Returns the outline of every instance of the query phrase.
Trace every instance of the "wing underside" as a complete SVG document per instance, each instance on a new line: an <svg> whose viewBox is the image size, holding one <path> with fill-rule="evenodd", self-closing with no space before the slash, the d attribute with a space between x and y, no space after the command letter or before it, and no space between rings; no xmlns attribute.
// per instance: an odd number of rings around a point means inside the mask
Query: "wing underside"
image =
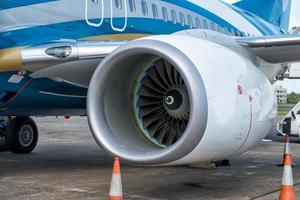
<svg viewBox="0 0 300 200"><path fill-rule="evenodd" d="M256 37L238 38L237 41L243 46L248 49L259 57L266 61L270 63L285 63L300 62L300 37L299 33L294 35L282 35L276 36L260 37Z"/></svg>

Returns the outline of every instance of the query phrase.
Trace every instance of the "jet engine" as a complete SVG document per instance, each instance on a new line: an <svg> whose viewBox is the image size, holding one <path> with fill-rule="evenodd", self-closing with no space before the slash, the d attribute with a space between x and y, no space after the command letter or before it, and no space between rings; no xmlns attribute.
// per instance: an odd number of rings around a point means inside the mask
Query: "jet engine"
<svg viewBox="0 0 300 200"><path fill-rule="evenodd" d="M276 99L270 82L253 62L234 51L224 46L198 38L176 35L160 35L133 41L126 44L117 49L103 60L95 72L90 83L87 102L88 121L95 140L108 153L132 164L143 165L171 165L188 164L206 161L213 161L231 157L245 152L264 138L274 122L276 111Z"/></svg>

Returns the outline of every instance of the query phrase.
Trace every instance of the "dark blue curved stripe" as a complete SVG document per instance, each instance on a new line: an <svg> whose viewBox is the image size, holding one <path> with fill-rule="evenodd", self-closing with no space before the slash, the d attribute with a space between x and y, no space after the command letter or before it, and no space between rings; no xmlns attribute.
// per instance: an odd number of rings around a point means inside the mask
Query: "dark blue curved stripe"
<svg viewBox="0 0 300 200"><path fill-rule="evenodd" d="M272 35L276 34L264 23L268 23L267 22L251 13L247 11L242 10L238 8L234 8L234 7L232 8L242 16L244 17L259 30L265 35Z"/></svg>
<svg viewBox="0 0 300 200"><path fill-rule="evenodd" d="M260 18L278 27L282 28L287 29L288 24L290 16L290 14L291 0L288 0L284 3L287 3L288 9L284 11L283 4L284 4L283 0L243 0L233 4L236 6L244 10L246 10L254 14Z"/></svg>
<svg viewBox="0 0 300 200"><path fill-rule="evenodd" d="M265 23L263 19L256 16L252 13L250 13L247 11L241 9L237 7L227 3L223 2L226 5L235 11L240 15L246 19L246 20L252 24L264 35L271 35L280 34L280 33L279 29L278 32L274 33Z"/></svg>
<svg viewBox="0 0 300 200"><path fill-rule="evenodd" d="M0 3L0 10L2 10L18 7L26 6L36 4L45 3L55 1L59 1L57 0L1 0Z"/></svg>
<svg viewBox="0 0 300 200"><path fill-rule="evenodd" d="M260 22L255 18L248 14L247 13L235 10L236 11L242 16L249 22L252 24L265 35L274 35L274 33L264 24Z"/></svg>

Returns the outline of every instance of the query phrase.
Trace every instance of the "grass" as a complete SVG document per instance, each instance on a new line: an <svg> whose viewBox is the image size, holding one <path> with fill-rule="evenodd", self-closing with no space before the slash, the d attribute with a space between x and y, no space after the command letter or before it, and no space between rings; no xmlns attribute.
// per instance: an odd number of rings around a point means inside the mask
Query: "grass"
<svg viewBox="0 0 300 200"><path fill-rule="evenodd" d="M294 104L278 104L278 107L294 107L296 105Z"/></svg>
<svg viewBox="0 0 300 200"><path fill-rule="evenodd" d="M277 113L278 116L284 116L290 111L282 110L278 110Z"/></svg>

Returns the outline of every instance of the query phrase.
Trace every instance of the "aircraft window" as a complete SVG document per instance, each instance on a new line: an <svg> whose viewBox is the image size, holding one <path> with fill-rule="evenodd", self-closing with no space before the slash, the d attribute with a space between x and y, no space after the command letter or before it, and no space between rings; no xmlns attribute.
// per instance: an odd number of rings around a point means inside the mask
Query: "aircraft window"
<svg viewBox="0 0 300 200"><path fill-rule="evenodd" d="M148 16L148 7L146 1L142 0L144 1L141 1L142 8L142 12L144 16Z"/></svg>
<svg viewBox="0 0 300 200"><path fill-rule="evenodd" d="M129 8L132 13L136 12L136 7L135 0L128 0Z"/></svg>
<svg viewBox="0 0 300 200"><path fill-rule="evenodd" d="M280 29L280 32L284 35L287 33L282 29Z"/></svg>
<svg viewBox="0 0 300 200"><path fill-rule="evenodd" d="M212 21L211 24L211 29L214 31L216 31L216 28L214 23Z"/></svg>
<svg viewBox="0 0 300 200"><path fill-rule="evenodd" d="M175 11L176 10L172 10L171 13L172 17L172 21L175 25L177 22L177 15Z"/></svg>
<svg viewBox="0 0 300 200"><path fill-rule="evenodd" d="M235 36L238 36L239 38L240 34L238 30L237 29L235 32Z"/></svg>
<svg viewBox="0 0 300 200"><path fill-rule="evenodd" d="M201 22L199 18L198 17L194 20L196 21L196 26L197 28L201 28Z"/></svg>
<svg viewBox="0 0 300 200"><path fill-rule="evenodd" d="M193 26L193 20L191 16L189 14L188 17L188 24L191 29Z"/></svg>
<svg viewBox="0 0 300 200"><path fill-rule="evenodd" d="M206 20L203 20L203 24L205 29L208 29L208 24Z"/></svg>
<svg viewBox="0 0 300 200"><path fill-rule="evenodd" d="M234 36L235 36L235 32L234 29L231 28L231 35Z"/></svg>
<svg viewBox="0 0 300 200"><path fill-rule="evenodd" d="M163 18L166 23L168 20L168 13L166 8L164 7L162 7Z"/></svg>
<svg viewBox="0 0 300 200"><path fill-rule="evenodd" d="M120 11L122 8L122 1L120 0L115 0L115 4L116 8L118 8Z"/></svg>
<svg viewBox="0 0 300 200"><path fill-rule="evenodd" d="M227 35L231 35L230 34L228 30L226 26L225 28L224 31L225 29L225 34Z"/></svg>
<svg viewBox="0 0 300 200"><path fill-rule="evenodd" d="M156 20L158 17L158 10L156 4L152 4L152 8L153 16Z"/></svg>
<svg viewBox="0 0 300 200"><path fill-rule="evenodd" d="M180 23L183 27L185 24L185 17L183 13L181 12L179 13L180 19Z"/></svg>
<svg viewBox="0 0 300 200"><path fill-rule="evenodd" d="M221 33L222 33L226 34L225 29L222 27L220 27L220 29Z"/></svg>

